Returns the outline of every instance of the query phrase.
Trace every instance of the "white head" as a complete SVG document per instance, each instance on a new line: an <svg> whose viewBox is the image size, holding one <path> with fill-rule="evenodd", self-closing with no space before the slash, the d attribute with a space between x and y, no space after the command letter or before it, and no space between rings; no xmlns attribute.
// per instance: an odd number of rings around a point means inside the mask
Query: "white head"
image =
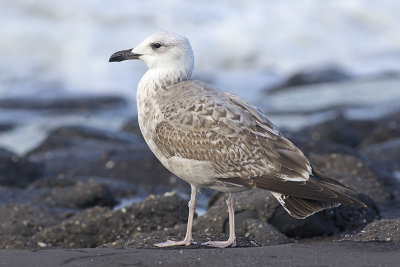
<svg viewBox="0 0 400 267"><path fill-rule="evenodd" d="M151 69L183 71L191 73L193 69L194 61L193 52L189 41L186 37L170 32L159 32L161 33L156 33L148 37L136 47L134 49L130 49L117 52L112 55L109 60L110 62L127 60L132 59L140 59Z"/></svg>

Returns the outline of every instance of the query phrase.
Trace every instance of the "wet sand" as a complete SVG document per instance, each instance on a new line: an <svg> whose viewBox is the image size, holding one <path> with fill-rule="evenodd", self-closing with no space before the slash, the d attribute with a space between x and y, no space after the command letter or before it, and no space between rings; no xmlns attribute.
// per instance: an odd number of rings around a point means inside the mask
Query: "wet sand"
<svg viewBox="0 0 400 267"><path fill-rule="evenodd" d="M400 260L400 244L393 244L385 242L332 242L328 243L298 244L290 244L251 248L210 249L206 248L186 249L120 249L106 248L84 249L24 250L0 250L0 266L121 266L240 266L397 266Z"/></svg>

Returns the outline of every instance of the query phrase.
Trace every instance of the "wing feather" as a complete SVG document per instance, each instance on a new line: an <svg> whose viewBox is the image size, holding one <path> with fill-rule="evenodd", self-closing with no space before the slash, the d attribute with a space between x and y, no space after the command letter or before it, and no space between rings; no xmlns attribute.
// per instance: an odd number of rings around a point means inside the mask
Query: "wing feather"
<svg viewBox="0 0 400 267"><path fill-rule="evenodd" d="M212 162L217 178L228 178L239 177L243 179L249 179L253 177L270 175L281 176L285 179L307 180L311 172L311 167L307 159L300 150L284 137L280 133L276 126L257 108L235 95L224 92L197 81L189 81L169 87L165 98L169 100L160 107L164 119L156 127L156 138L157 146L164 152L167 157L179 156L185 158ZM186 88L183 92L182 87Z"/></svg>
<svg viewBox="0 0 400 267"><path fill-rule="evenodd" d="M288 196L284 202L285 208L290 210L299 217L303 218L326 207L331 207L340 203L364 207L363 203L349 196L329 188L325 184L346 188L345 186L331 178L317 169L313 170L308 160L296 146L280 134L279 130L266 117L259 109L236 96L219 90L197 81L188 81L169 87L164 98L169 101L161 105L161 112L163 119L156 125L154 141L167 158L178 156L182 158L210 162L216 179L223 182L252 188L256 187L268 190L277 194ZM318 178L315 181L313 175Z"/></svg>

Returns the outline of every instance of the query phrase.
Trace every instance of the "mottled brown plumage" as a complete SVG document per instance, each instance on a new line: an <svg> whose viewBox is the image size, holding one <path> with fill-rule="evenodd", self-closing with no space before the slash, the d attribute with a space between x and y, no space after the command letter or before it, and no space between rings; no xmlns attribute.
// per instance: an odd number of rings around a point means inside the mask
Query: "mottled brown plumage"
<svg viewBox="0 0 400 267"><path fill-rule="evenodd" d="M297 218L304 218L322 209L334 207L340 204L346 204L361 207L366 206L354 198L336 190L337 188L346 189L346 187L311 165L306 157L294 144L284 137L259 109L237 96L220 90L201 82L190 79L193 67L193 54L189 42L185 37L170 33L158 33L149 37L134 49L115 53L109 61L121 61L125 55L127 59L138 58L144 61L149 68L139 83L137 94L139 124L144 138L152 151L167 169L190 184L192 189L191 199L189 203L189 214L187 231L184 241L167 241L156 246L190 245L192 241L192 226L197 188L206 187L229 193L227 202L229 214L230 236L228 241L209 241L206 245L218 247L234 246L236 242L234 230L234 200L233 193L254 188L260 188L270 191L290 214Z"/></svg>
<svg viewBox="0 0 400 267"><path fill-rule="evenodd" d="M359 201L324 185L328 184L336 187L347 188L316 168L312 168L304 154L279 132L277 128L270 122L260 110L236 96L219 90L197 81L186 81L167 87L162 99L167 101L160 101L160 108L164 119L156 125L154 138L157 146L164 154L166 158L177 157L201 161L210 162L216 179L223 183L233 184L250 188L260 188L274 192L276 196L288 211L296 217L303 218L323 209L334 206L341 203L350 205L365 206Z"/></svg>

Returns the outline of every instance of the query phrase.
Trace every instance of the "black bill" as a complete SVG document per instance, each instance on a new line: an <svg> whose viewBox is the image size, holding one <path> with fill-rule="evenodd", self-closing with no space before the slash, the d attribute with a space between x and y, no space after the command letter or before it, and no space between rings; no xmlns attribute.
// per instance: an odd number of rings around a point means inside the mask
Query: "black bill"
<svg viewBox="0 0 400 267"><path fill-rule="evenodd" d="M132 49L126 49L128 50L124 50L116 52L110 56L112 57L109 58L109 62L120 62L125 60L138 59L142 55L140 54L136 54L132 53Z"/></svg>

